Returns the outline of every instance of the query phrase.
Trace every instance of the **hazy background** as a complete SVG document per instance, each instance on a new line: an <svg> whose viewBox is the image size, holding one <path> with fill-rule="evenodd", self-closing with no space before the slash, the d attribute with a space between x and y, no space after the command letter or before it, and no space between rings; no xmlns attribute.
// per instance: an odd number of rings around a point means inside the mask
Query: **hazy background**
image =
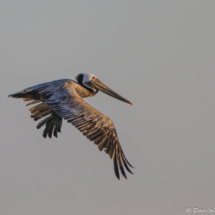
<svg viewBox="0 0 215 215"><path fill-rule="evenodd" d="M0 94L1 98L0 125L0 215L56 215L60 214L125 215L138 214L154 215L185 214L186 207L215 208L215 46L215 0L148 1L103 0L81 1L66 0L62 1L47 0L27 1L8 0L0 2ZM64 121L61 133L58 138L46 139L42 137L42 129L36 130L36 124L30 117L30 113L22 100L8 99L7 95L37 84L58 79L67 78L74 79L77 74L83 72L92 73L114 90L134 103L133 107L100 93L96 97L87 99L90 104L113 120L123 149L129 161L135 166L134 175L127 174L128 180L122 178L119 182L114 175L112 162L104 152L100 152L94 144L88 140L74 127Z"/></svg>

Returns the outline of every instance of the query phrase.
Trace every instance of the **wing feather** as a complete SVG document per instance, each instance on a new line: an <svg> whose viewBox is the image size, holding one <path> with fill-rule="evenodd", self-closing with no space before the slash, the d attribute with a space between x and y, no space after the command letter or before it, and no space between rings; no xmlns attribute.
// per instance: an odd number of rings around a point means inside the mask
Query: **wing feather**
<svg viewBox="0 0 215 215"><path fill-rule="evenodd" d="M109 138L107 134L105 137L98 145L99 150L101 151L105 148L107 143L109 140Z"/></svg>
<svg viewBox="0 0 215 215"><path fill-rule="evenodd" d="M122 175L127 179L127 177L124 170L121 159L121 157L120 153L116 153L119 155L117 157L120 169Z"/></svg>
<svg viewBox="0 0 215 215"><path fill-rule="evenodd" d="M120 181L120 177L118 167L117 158L116 149L115 151L113 161L114 167L114 171L116 176Z"/></svg>
<svg viewBox="0 0 215 215"><path fill-rule="evenodd" d="M101 152L104 149L111 159L113 159L115 175L119 179L119 174L118 165L121 173L127 179L123 166L131 173L130 169L127 167L130 165L125 157L120 145L114 125L111 119L110 119L95 109L83 100L77 93L74 87L70 84L65 84L61 89L50 96L50 94L47 90L43 90L43 95L48 98L44 100L51 110L61 117L67 120L67 122L73 125L80 131L90 140L94 142L98 147ZM47 92L48 96L45 96Z"/></svg>

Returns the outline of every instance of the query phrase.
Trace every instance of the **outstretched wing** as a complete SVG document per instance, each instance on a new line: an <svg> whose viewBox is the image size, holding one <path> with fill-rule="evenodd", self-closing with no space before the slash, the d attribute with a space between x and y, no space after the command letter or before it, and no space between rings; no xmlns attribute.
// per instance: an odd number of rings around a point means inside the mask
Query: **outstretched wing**
<svg viewBox="0 0 215 215"><path fill-rule="evenodd" d="M123 166L126 168L128 172L132 173L128 166L133 167L128 161L125 156L118 139L115 127L111 119L110 119L101 113L91 106L80 97L76 91L76 83L72 82L66 82L62 88L50 95L49 91L45 89L39 93L45 98L44 101L49 107L53 111L58 115L63 118L76 127L80 131L90 140L94 142L98 147L101 152L104 148L107 154L109 154L110 158L113 159L115 174L119 180L119 173L118 166L119 166L121 173L127 179Z"/></svg>

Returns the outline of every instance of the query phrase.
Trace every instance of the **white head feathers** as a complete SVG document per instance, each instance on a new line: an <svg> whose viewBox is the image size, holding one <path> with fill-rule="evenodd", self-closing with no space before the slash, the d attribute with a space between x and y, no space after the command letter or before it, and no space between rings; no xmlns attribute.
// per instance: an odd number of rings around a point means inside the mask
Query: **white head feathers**
<svg viewBox="0 0 215 215"><path fill-rule="evenodd" d="M79 74L77 77L76 75L76 79L79 83L79 84L83 83L81 84L83 85L87 88L91 90L96 93L98 90L95 89L90 86L88 86L90 85L86 83L89 83L91 80L96 79L96 76L92 74L86 73L83 73ZM81 74L83 78L82 80L79 81L79 78ZM79 82L81 81L81 83Z"/></svg>
<svg viewBox="0 0 215 215"><path fill-rule="evenodd" d="M92 74L86 73L82 73L84 77L83 78L83 82L88 82L95 78L96 78L96 76Z"/></svg>

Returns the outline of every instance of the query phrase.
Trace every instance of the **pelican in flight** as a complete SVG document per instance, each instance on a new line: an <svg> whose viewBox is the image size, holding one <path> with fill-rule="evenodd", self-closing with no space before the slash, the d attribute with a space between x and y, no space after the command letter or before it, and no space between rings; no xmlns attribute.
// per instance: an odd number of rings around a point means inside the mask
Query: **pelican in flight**
<svg viewBox="0 0 215 215"><path fill-rule="evenodd" d="M58 132L61 132L62 120L63 118L73 125L80 131L91 141L95 143L100 151L104 150L113 161L115 174L118 179L120 178L118 166L122 175L127 179L124 168L130 173L132 173L128 166L133 167L126 158L118 139L115 127L111 119L107 117L91 106L81 98L91 97L97 94L99 90L113 97L129 104L134 105L129 101L121 96L108 87L92 74L82 73L76 76L77 82L69 79L63 79L50 82L44 83L24 89L23 91L9 95L9 97L16 98L23 98L24 101L32 101L25 106L36 104L38 104L30 109L31 117L36 121L42 119L37 126L38 129L45 125L43 133L44 138L48 137L51 138L53 134L56 138Z"/></svg>

